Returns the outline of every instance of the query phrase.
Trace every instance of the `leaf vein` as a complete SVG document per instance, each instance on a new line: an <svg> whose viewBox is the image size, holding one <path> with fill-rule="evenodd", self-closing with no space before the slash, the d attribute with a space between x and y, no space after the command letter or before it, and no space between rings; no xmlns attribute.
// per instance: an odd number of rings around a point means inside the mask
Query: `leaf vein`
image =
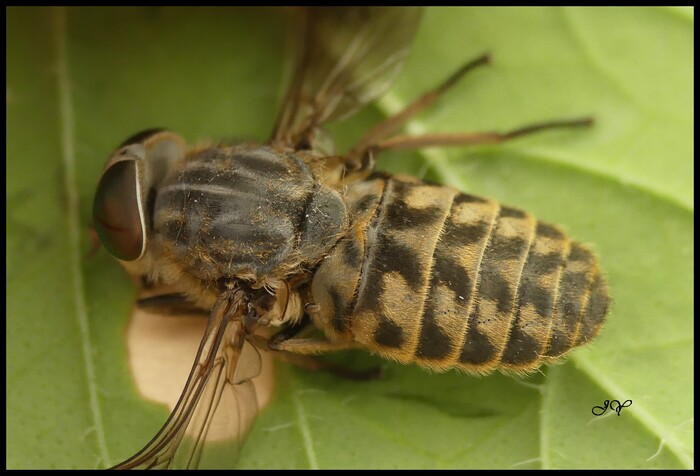
<svg viewBox="0 0 700 476"><path fill-rule="evenodd" d="M307 416L302 403L299 397L299 390L292 391L292 399L297 419L297 423L302 435L302 440L306 456L309 463L310 469L319 469L319 467L312 439L310 427Z"/></svg>
<svg viewBox="0 0 700 476"><path fill-rule="evenodd" d="M83 275L80 263L80 233L79 200L75 160L73 99L68 68L67 23L65 8L57 8L53 14L55 37L56 35L57 81L61 134L60 139L62 149L61 153L64 170L64 184L68 200L67 209L67 224L69 236L70 270L72 278L73 297L76 307L76 317L81 339L88 393L89 409L93 418L99 456L107 466L111 463L105 435L105 430L98 398L97 379L93 357L93 348L89 323Z"/></svg>

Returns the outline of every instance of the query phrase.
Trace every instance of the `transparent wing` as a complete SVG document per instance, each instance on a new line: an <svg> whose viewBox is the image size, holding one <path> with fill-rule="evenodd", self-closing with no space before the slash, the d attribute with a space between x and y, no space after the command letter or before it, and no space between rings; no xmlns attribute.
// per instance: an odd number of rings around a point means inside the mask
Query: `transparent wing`
<svg viewBox="0 0 700 476"><path fill-rule="evenodd" d="M417 7L313 7L304 9L301 47L295 72L273 133L272 143L301 149L308 144L315 129L323 123L347 117L385 92L394 81L407 56L423 10Z"/></svg>
<svg viewBox="0 0 700 476"><path fill-rule="evenodd" d="M260 373L261 361L259 352L246 339L246 331L238 318L241 313L239 303L222 296L213 308L191 372L178 402L166 423L158 433L142 450L112 469L146 469L195 468L202 464L216 464L214 460L218 453L224 455L227 461L234 461L246 430L250 427L257 413L257 400L254 386L251 379Z"/></svg>

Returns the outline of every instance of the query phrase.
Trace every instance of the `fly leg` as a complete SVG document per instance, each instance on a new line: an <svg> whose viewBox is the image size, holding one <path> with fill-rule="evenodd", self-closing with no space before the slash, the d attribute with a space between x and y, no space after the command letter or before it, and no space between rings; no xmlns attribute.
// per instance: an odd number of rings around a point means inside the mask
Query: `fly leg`
<svg viewBox="0 0 700 476"><path fill-rule="evenodd" d="M295 337L303 331L312 327L310 317L306 313L301 321L295 325L284 328L267 340L266 347L278 353L281 359L294 365L310 370L319 371L325 371L350 380L371 380L381 376L381 367L376 367L365 370L357 370L323 360L316 357L320 354L355 348L353 344L349 342L334 343L325 339Z"/></svg>
<svg viewBox="0 0 700 476"><path fill-rule="evenodd" d="M136 301L138 308L151 313L172 316L198 316L207 317L210 311L195 306L185 295L177 293L169 293L140 298Z"/></svg>
<svg viewBox="0 0 700 476"><path fill-rule="evenodd" d="M429 107L470 71L491 62L490 54L485 54L464 65L436 88L428 92L409 105L402 111L379 124L366 133L349 153L345 161L345 168L348 174L361 173L368 173L373 170L376 156L383 151L394 149L415 149L433 146L459 146L495 144L545 130L560 128L589 127L593 124L593 119L589 117L566 120L557 120L533 124L505 132L449 133L433 133L416 136L404 135L390 136L417 114Z"/></svg>

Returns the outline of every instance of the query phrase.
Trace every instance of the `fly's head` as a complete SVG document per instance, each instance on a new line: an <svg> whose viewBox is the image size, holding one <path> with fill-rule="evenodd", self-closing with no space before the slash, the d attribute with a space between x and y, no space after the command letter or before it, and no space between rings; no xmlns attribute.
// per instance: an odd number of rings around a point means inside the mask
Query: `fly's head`
<svg viewBox="0 0 700 476"><path fill-rule="evenodd" d="M154 208L158 187L168 173L179 161L183 160L186 152L186 144L181 137L171 132L160 129L150 129L134 135L122 143L108 160L98 184L93 204L93 224L102 244L133 276L146 276L155 281L162 280L163 275L167 275L167 266L163 264L158 244L154 241L153 216Z"/></svg>

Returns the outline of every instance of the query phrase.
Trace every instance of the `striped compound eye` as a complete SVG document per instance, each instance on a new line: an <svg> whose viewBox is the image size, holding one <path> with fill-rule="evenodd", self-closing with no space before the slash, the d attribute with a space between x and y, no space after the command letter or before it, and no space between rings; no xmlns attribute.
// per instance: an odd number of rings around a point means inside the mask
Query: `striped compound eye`
<svg viewBox="0 0 700 476"><path fill-rule="evenodd" d="M144 254L146 246L146 232L140 178L140 173L138 159L128 158L128 149L124 148L119 152L127 157L123 160L119 160L108 167L104 172L99 182L93 205L93 223L102 243L113 256L124 261L133 261L139 258Z"/></svg>

